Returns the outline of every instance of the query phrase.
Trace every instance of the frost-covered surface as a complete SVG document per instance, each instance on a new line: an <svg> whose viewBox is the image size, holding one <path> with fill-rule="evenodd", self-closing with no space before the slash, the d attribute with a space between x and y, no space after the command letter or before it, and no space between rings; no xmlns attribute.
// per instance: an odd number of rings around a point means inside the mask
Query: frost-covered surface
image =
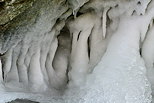
<svg viewBox="0 0 154 103"><path fill-rule="evenodd" d="M8 38L3 44L1 48L1 54L0 58L2 65L0 73L1 90L0 95L1 98L0 103L1 103L18 98L26 98L43 103L151 103L152 99L152 92L154 84L153 71L154 55L153 44L153 37L154 0L133 0L129 1L121 0L110 1L102 0L74 0L70 3L72 10L56 8L55 11L48 7L40 10L42 10L35 23L24 34L20 39L16 41L10 37L12 41ZM53 15L56 11L56 10L63 10L54 16ZM11 44L10 48L6 46ZM71 16L71 11L73 15ZM19 28L19 32L21 33Z"/></svg>

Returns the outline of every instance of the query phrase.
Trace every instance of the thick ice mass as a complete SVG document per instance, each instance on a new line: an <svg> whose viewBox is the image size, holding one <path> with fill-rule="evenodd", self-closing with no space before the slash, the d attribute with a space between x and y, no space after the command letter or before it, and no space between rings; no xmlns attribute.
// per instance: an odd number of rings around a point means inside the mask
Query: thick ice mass
<svg viewBox="0 0 154 103"><path fill-rule="evenodd" d="M154 41L154 28L153 24L154 14L154 0L78 0L68 0L68 9L61 9L62 7L56 7L56 5L46 5L50 7L42 8L40 14L34 24L30 26L26 26L27 32L22 32L23 29L18 28L15 32L17 35L19 31L19 38L13 36L6 39L4 43L0 44L0 97L2 97L0 103L3 103L18 98L26 98L39 101L42 103L151 103L154 90L154 49L153 45ZM51 9L52 6L55 6L54 10ZM60 13L56 11L61 11Z"/></svg>

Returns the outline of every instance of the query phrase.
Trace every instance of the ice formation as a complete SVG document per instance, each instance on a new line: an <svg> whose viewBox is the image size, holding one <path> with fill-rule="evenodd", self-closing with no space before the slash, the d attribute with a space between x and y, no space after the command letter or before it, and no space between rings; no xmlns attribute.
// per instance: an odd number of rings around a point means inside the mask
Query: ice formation
<svg viewBox="0 0 154 103"><path fill-rule="evenodd" d="M12 91L29 92L29 94L37 92L45 98L51 95L49 102L44 99L43 103L52 103L50 102L65 103L151 103L154 90L154 49L153 45L154 41L154 28L153 24L154 14L154 0L99 0L69 0L70 10L63 10L64 13L58 14L58 16L52 17L54 16L49 14L56 11L46 12L42 10L41 14L33 26L29 28L27 32L24 32L24 36L22 37L14 43L7 41L0 47L1 51L0 62L0 86L3 91ZM29 97L27 92L25 97L25 93L22 98L28 98L32 100L33 96ZM7 47L8 43L12 46ZM7 39L12 41L15 39ZM56 100L52 97L56 96Z"/></svg>

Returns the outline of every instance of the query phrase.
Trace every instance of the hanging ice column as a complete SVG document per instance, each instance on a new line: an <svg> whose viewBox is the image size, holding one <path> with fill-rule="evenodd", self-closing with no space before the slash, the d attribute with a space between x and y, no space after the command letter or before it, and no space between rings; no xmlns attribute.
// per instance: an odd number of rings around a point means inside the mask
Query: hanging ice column
<svg viewBox="0 0 154 103"><path fill-rule="evenodd" d="M107 35L107 13L109 9L107 6L106 9L105 7L102 14L100 18L98 15L95 15L96 20L95 23L94 28L93 26L92 32L89 38L89 44L90 52L89 56L90 54L89 60L90 58L89 65L89 71L92 72L94 68L99 62L104 54L106 50L108 39L109 37L110 39L110 35Z"/></svg>
<svg viewBox="0 0 154 103"><path fill-rule="evenodd" d="M87 75L87 74L91 72L95 66L100 60L105 50L105 45L106 45L104 41L103 33L104 27L103 28L102 25L106 27L104 24L106 23L106 21L105 19L105 23L102 24L101 17L100 18L97 14L90 12L92 13L87 13L80 16L74 20L69 23L69 26L70 32L72 35L72 47L70 63L69 80L70 78L69 85L80 86L82 86L85 82ZM103 16L105 15L102 16L105 18L107 18ZM106 31L104 32L105 34L106 32ZM103 29L102 31L102 27Z"/></svg>
<svg viewBox="0 0 154 103"><path fill-rule="evenodd" d="M70 78L69 85L72 86L79 86L85 82L86 76L88 72L88 64L89 60L88 53L88 38L92 31L92 29L94 26L95 17L89 13L81 16L74 21L70 22L69 26L70 32L72 35L72 49L71 54L70 65L69 80Z"/></svg>
<svg viewBox="0 0 154 103"><path fill-rule="evenodd" d="M0 58L0 84L3 80L2 73L2 63Z"/></svg>

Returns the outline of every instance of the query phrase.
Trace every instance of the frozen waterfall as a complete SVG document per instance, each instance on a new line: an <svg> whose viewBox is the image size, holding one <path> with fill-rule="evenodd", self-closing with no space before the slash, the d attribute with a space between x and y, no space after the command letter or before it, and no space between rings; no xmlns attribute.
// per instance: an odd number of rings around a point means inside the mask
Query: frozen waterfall
<svg viewBox="0 0 154 103"><path fill-rule="evenodd" d="M7 39L0 43L0 103L4 103L17 98L25 98L37 101L43 103L151 103L154 95L154 28L153 24L154 14L154 0L87 0L69 0L66 3L68 8L66 10L55 5L47 5L48 7L40 9L40 13L34 23L27 25L24 27L19 28L7 37L1 37ZM51 10L51 6L55 6ZM61 11L60 13L56 11ZM24 31L26 27L26 31Z"/></svg>

